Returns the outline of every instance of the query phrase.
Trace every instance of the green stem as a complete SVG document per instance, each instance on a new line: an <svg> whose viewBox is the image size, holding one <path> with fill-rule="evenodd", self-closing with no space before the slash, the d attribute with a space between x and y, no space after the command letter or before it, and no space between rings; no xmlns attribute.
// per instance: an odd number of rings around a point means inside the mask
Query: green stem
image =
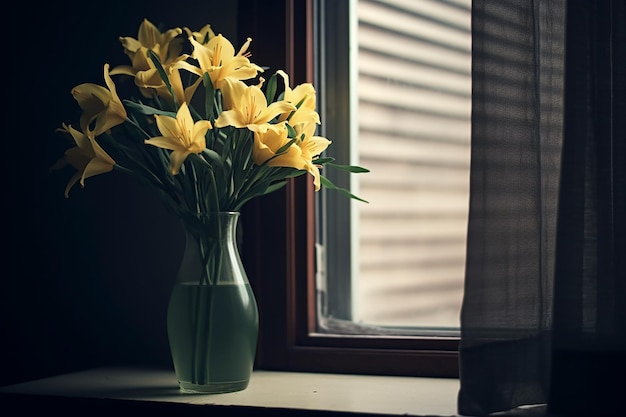
<svg viewBox="0 0 626 417"><path fill-rule="evenodd" d="M210 350L210 341L212 305L212 290L211 286L201 285L197 285L197 302L194 338L193 346L194 348L192 366L193 383L200 385L205 385L208 381L208 367L210 362L208 358ZM208 297L209 297L207 306L207 296L206 291L209 291ZM209 334L205 335L208 327Z"/></svg>
<svg viewBox="0 0 626 417"><path fill-rule="evenodd" d="M203 273L197 285L194 322L192 324L195 329L192 344L193 348L192 357L192 383L201 385L208 383L210 375L210 363L213 321L214 287L217 283L222 268L224 230L228 225L228 218L222 218L222 213L208 213L208 226L203 223L202 231L192 236L196 241L202 264Z"/></svg>
<svg viewBox="0 0 626 417"><path fill-rule="evenodd" d="M144 135L145 135L146 138L150 138L151 136L137 123L133 120L127 117L125 121L131 124L132 125Z"/></svg>
<svg viewBox="0 0 626 417"><path fill-rule="evenodd" d="M214 296L214 289L212 285L206 288L209 292L209 296L208 301L209 305L208 318L208 329L206 354L205 357L206 361L203 365L203 369L205 372L203 376L207 379L205 380L208 381L210 377L211 351L212 344L213 330L214 324L213 326L214 302L213 300Z"/></svg>

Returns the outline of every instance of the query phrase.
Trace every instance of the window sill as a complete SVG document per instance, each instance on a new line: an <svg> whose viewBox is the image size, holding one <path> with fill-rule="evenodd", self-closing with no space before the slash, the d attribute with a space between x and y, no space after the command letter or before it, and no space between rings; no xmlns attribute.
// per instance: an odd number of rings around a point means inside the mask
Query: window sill
<svg viewBox="0 0 626 417"><path fill-rule="evenodd" d="M144 411L170 413L175 412L179 415L194 415L207 412L206 405L220 408L220 415L235 415L312 416L324 412L328 415L427 416L456 416L456 398L459 386L459 379L373 376L293 372L255 371L247 389L239 392L213 395L196 395L180 394L175 377L172 371L125 368L98 368L4 387L0 388L4 406L8 402L22 410L33 407L48 410L59 407L63 412L88 410L92 416L94 409L108 413L120 411Z"/></svg>

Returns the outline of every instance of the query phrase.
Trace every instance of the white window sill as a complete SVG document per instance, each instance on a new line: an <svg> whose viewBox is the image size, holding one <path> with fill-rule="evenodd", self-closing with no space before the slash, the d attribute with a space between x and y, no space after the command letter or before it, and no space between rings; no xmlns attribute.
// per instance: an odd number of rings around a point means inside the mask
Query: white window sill
<svg viewBox="0 0 626 417"><path fill-rule="evenodd" d="M177 404L204 406L235 406L238 410L290 411L289 416L298 416L297 411L329 411L334 413L383 415L388 416L456 416L456 398L459 386L458 379L350 375L263 371L255 371L247 389L236 393L205 395L180 394L173 371L125 368L98 368L0 388L0 394L29 403L36 398L64 398L68 404L72 399L119 400L129 400L151 405L165 403L169 406ZM197 407L204 411L207 407Z"/></svg>

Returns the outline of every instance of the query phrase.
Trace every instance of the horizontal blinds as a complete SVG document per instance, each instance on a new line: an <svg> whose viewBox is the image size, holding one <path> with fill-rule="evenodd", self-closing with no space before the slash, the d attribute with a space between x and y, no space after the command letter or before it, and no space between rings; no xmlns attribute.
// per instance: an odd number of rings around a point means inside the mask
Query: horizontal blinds
<svg viewBox="0 0 626 417"><path fill-rule="evenodd" d="M469 186L471 86L470 0L449 1L411 0L358 0L358 136L359 164L370 169L370 173L359 177L359 194L371 204L358 204L360 244L356 320L370 324L410 326L458 326L463 283Z"/></svg>

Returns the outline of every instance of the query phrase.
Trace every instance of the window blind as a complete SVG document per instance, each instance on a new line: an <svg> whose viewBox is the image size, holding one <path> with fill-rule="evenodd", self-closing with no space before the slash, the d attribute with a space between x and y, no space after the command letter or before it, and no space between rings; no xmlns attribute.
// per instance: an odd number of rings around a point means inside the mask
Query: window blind
<svg viewBox="0 0 626 417"><path fill-rule="evenodd" d="M359 164L368 167L372 172L359 178L359 194L371 202L359 205L359 274L355 320L369 324L429 327L457 327L463 286L469 183L471 93L471 61L470 0L447 1L411 0L358 0L358 21L358 146Z"/></svg>

